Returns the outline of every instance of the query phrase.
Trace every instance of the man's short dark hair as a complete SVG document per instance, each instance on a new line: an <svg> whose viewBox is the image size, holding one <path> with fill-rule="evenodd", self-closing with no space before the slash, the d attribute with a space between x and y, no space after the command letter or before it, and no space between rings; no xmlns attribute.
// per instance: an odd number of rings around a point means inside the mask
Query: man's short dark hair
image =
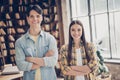
<svg viewBox="0 0 120 80"><path fill-rule="evenodd" d="M41 7L38 5L29 5L27 8L26 15L29 16L31 10L34 10L38 13L42 15L43 12Z"/></svg>

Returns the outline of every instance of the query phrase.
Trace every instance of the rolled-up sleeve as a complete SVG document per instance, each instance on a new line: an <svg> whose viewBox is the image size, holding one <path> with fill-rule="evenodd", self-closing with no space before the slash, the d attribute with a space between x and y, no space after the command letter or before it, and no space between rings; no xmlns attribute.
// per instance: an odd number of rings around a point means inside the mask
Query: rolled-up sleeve
<svg viewBox="0 0 120 80"><path fill-rule="evenodd" d="M30 71L32 67L32 63L25 61L25 54L23 50L23 46L22 48L21 43L23 41L17 40L15 44L15 51L16 53L15 58L17 66L19 69L19 70L24 71Z"/></svg>
<svg viewBox="0 0 120 80"><path fill-rule="evenodd" d="M95 72L98 68L98 61L96 53L96 49L94 45L91 43L92 44L88 44L88 54L90 58L90 62L89 60L88 65L91 70L91 72Z"/></svg>
<svg viewBox="0 0 120 80"><path fill-rule="evenodd" d="M66 49L64 44L61 48L60 53L60 57L59 61L62 74L64 75L69 71L72 69L68 66L66 54L67 50L66 52Z"/></svg>
<svg viewBox="0 0 120 80"><path fill-rule="evenodd" d="M55 38L52 36L50 36L48 42L49 40L49 49L47 50L53 50L54 54L54 55L49 57L45 57L43 58L44 60L45 66L50 67L54 67L56 64L58 60L58 53L57 44Z"/></svg>

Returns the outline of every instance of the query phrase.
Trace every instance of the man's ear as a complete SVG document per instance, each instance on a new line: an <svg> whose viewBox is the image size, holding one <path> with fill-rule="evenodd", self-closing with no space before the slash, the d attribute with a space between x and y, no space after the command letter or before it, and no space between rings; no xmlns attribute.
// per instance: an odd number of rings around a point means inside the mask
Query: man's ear
<svg viewBox="0 0 120 80"><path fill-rule="evenodd" d="M26 18L27 22L28 20L28 15Z"/></svg>
<svg viewBox="0 0 120 80"><path fill-rule="evenodd" d="M41 21L43 21L43 15L41 15Z"/></svg>
<svg viewBox="0 0 120 80"><path fill-rule="evenodd" d="M28 24L29 24L29 17L27 15L26 19Z"/></svg>

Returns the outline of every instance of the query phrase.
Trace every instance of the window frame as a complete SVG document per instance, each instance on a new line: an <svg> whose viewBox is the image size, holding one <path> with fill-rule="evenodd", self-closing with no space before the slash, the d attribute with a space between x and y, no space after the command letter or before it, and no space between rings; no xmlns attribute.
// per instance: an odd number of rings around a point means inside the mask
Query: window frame
<svg viewBox="0 0 120 80"><path fill-rule="evenodd" d="M116 32L115 31L116 30L112 30L114 31L113 33L111 33L111 27L115 28L116 27L115 24L115 20L113 20L113 25L112 27L110 23L111 21L110 17L111 19L110 14L113 14L113 19L115 19L115 14L116 12L120 12L120 9L115 9L115 8L114 6L114 10L111 10L109 7L109 0L107 0L106 4L107 3L106 5L107 11L100 12L94 13L91 12L91 6L90 1L92 0L86 0L88 5L87 4L88 8L88 15L86 15L82 16L84 15L79 16L81 15L74 17L72 17L72 10L71 9L72 9L71 5L72 7L71 1L73 0L70 0L70 4L69 2L70 6L70 13L71 18L70 16L71 21L74 19L78 19L84 17L88 17L89 21L90 33L90 41L92 41L93 43L95 36L96 38L96 34L94 37L93 34L94 33L96 33L96 29L95 31L96 27L95 25L94 29L93 29L92 25L93 19L92 21L92 16L100 15L103 14L107 14L107 18L108 22L107 25L108 23L108 33L109 37L108 35L109 39L109 46L110 44L109 48L109 52L107 56L104 56L104 54L101 55L105 57L103 58L110 59L120 59L120 57L116 57L115 58L114 53L112 49L112 43L113 39L112 41L113 36L110 35L114 35L115 37L115 34L112 34ZM96 24L96 22L94 19L95 22L94 23ZM115 53L118 54L120 53ZM114 3L113 5L115 5ZM94 30L95 32L93 32ZM116 48L116 45L115 46Z"/></svg>

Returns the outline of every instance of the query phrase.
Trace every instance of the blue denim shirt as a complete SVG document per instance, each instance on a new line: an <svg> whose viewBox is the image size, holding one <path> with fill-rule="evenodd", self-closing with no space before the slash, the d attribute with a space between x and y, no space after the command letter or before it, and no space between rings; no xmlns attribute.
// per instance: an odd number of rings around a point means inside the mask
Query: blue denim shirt
<svg viewBox="0 0 120 80"><path fill-rule="evenodd" d="M15 60L16 58L16 63L18 67L21 71L24 71L23 80L34 80L35 74L35 70L31 70L32 66L33 63L29 62L28 63L25 59L25 57L29 56L36 57L36 50L38 53L38 57L41 57L39 58L43 57L45 64L45 66L44 67L40 67L41 72L42 80L57 80L57 79L54 67L56 65L58 58L58 51L56 41L54 37L48 33L43 31L41 31L41 33L39 35L37 42L35 43L32 39L29 33L29 30L28 32L16 41L15 44L16 55ZM54 51L54 55L49 57L45 57L45 55L48 50L52 50Z"/></svg>

